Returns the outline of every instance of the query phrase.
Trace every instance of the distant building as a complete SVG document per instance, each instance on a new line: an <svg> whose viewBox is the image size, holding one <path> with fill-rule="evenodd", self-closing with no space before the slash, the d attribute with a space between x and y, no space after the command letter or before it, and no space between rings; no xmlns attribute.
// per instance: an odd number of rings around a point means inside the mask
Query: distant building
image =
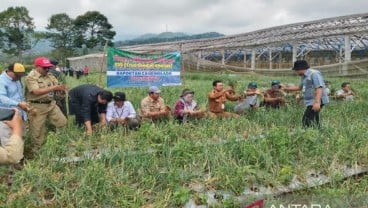
<svg viewBox="0 0 368 208"><path fill-rule="evenodd" d="M103 55L103 53L94 53L96 54L91 54L77 57L73 57L67 58L67 59L69 63L69 67L71 67L75 69L83 68L87 65L89 68L91 73L97 70L100 71L101 69L101 67L103 67L102 71L106 71L106 60L104 60L102 59Z"/></svg>

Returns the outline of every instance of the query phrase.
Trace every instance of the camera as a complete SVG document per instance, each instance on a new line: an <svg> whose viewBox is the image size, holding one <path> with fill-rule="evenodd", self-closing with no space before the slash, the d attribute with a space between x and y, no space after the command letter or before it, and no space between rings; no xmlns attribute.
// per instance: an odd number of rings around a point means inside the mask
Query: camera
<svg viewBox="0 0 368 208"><path fill-rule="evenodd" d="M15 113L16 112L12 109L6 108L0 108L0 121L11 120L13 117Z"/></svg>

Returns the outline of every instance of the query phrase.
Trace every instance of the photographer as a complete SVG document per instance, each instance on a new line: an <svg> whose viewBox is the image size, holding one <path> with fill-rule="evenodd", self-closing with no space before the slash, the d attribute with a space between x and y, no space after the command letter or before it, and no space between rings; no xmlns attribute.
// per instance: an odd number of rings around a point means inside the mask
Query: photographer
<svg viewBox="0 0 368 208"><path fill-rule="evenodd" d="M22 119L17 109L14 109L14 114L13 118L9 121L0 121L0 128L1 136L3 136L3 134L9 134L11 128L11 133L9 139L4 138L6 139L1 138L2 143L0 147L0 164L15 164L19 162L23 157L24 141L23 143L22 136L23 131L22 126Z"/></svg>

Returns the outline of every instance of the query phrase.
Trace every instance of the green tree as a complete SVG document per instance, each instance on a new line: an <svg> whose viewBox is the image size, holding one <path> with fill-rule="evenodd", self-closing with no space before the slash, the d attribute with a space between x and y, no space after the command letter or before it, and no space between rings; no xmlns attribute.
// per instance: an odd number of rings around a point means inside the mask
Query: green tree
<svg viewBox="0 0 368 208"><path fill-rule="evenodd" d="M20 59L24 51L30 49L37 43L39 35L35 36L34 31L35 25L34 27L33 18L29 16L29 13L26 7L9 7L7 10L0 12L0 45L3 52L12 55L16 55Z"/></svg>
<svg viewBox="0 0 368 208"><path fill-rule="evenodd" d="M49 32L49 36L52 42L52 46L55 48L71 48L73 47L73 43L74 31L73 22L74 20L64 13L62 13L58 14L52 15L46 28Z"/></svg>
<svg viewBox="0 0 368 208"><path fill-rule="evenodd" d="M48 31L47 36L50 40L52 44L52 47L56 48L52 51L53 56L59 60L65 60L66 57L73 55L74 47L73 45L75 33L74 28L74 20L64 13L59 13L61 14L56 14L51 16L49 20L49 22L46 28Z"/></svg>
<svg viewBox="0 0 368 208"><path fill-rule="evenodd" d="M112 25L108 21L106 17L97 11L89 11L84 14L79 16L75 19L74 23L76 34L74 41L74 45L81 48L84 44L88 48L94 48L97 46L105 46L106 40L110 40L116 35L116 32L112 30ZM112 44L111 40L109 43Z"/></svg>

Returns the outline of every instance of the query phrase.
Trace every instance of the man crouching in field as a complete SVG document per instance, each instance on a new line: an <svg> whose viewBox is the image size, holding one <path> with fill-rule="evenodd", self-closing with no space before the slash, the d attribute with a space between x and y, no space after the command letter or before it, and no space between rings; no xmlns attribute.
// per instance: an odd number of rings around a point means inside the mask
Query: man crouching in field
<svg viewBox="0 0 368 208"><path fill-rule="evenodd" d="M99 123L100 126L104 126L106 123L106 114L107 104L111 101L113 96L111 92L103 89L95 85L89 84L84 84L74 88L69 91L69 115L75 115L75 121L78 126L84 125L86 130L86 135L91 135L93 131L92 130L92 125Z"/></svg>
<svg viewBox="0 0 368 208"><path fill-rule="evenodd" d="M209 115L211 118L224 117L238 117L240 116L234 113L226 112L224 110L226 100L235 101L241 100L241 96L233 94L233 89L234 88L230 87L224 90L222 81L218 80L214 80L216 81L213 81L213 89L208 95Z"/></svg>

